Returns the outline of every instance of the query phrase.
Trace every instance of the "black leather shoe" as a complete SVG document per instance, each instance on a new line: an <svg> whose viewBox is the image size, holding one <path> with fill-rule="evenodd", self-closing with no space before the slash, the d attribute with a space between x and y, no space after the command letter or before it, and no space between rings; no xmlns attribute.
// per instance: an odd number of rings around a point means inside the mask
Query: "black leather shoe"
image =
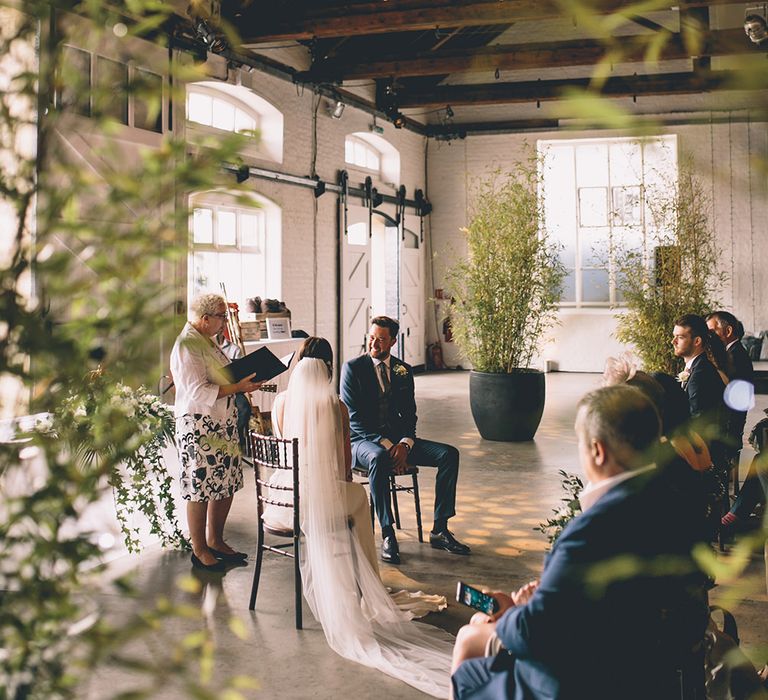
<svg viewBox="0 0 768 700"><path fill-rule="evenodd" d="M445 550L454 554L464 555L468 555L471 551L470 547L456 540L451 532L447 529L438 533L430 532L430 544L432 548Z"/></svg>
<svg viewBox="0 0 768 700"><path fill-rule="evenodd" d="M191 555L191 560L193 567L206 571L211 572L222 573L226 571L226 567L223 561L218 561L214 564L206 565L194 554Z"/></svg>
<svg viewBox="0 0 768 700"><path fill-rule="evenodd" d="M394 535L388 535L383 538L381 552L381 558L384 562L397 565L400 564L400 555L397 541Z"/></svg>
<svg viewBox="0 0 768 700"><path fill-rule="evenodd" d="M221 561L227 563L232 563L236 564L245 563L248 557L248 553L240 552L227 553L211 548L209 548L216 558Z"/></svg>

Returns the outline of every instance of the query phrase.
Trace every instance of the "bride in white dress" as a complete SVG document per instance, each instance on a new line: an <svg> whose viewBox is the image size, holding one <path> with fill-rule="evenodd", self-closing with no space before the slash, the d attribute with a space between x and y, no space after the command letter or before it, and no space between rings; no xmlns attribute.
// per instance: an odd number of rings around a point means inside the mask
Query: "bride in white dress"
<svg viewBox="0 0 768 700"><path fill-rule="evenodd" d="M410 620L414 615L399 608L380 581L372 543L373 535L367 510L347 508L359 499L347 492L363 488L346 480L350 459L345 448L345 409L332 387L328 363L315 357L303 357L293 370L288 389L274 414L279 431L285 438L299 438L301 526L305 541L300 560L304 595L314 616L322 626L329 645L343 657L379 670L438 698L449 698L451 656L454 639L444 631ZM348 521L352 517L356 536L351 536ZM364 544L366 526L370 536L370 547ZM273 518L265 510L264 518L270 522Z"/></svg>

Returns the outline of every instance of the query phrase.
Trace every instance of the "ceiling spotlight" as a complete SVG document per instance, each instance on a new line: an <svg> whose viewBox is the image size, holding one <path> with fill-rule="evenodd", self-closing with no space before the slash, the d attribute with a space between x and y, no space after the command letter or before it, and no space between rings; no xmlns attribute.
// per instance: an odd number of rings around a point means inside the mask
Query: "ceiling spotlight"
<svg viewBox="0 0 768 700"><path fill-rule="evenodd" d="M766 6L758 7L750 7L746 9L744 24L744 29L746 34L753 43L759 44L768 39L768 22L766 19Z"/></svg>
<svg viewBox="0 0 768 700"><path fill-rule="evenodd" d="M340 100L337 100L334 105L330 112L330 116L334 119L339 119L342 117L345 107L345 103Z"/></svg>
<svg viewBox="0 0 768 700"><path fill-rule="evenodd" d="M219 35L208 23L204 18L200 17L194 20L194 30L197 38L206 45L211 52L216 53L221 53L227 50L228 44L224 37Z"/></svg>
<svg viewBox="0 0 768 700"><path fill-rule="evenodd" d="M454 112L449 104L446 107L446 117L450 119L454 117Z"/></svg>
<svg viewBox="0 0 768 700"><path fill-rule="evenodd" d="M406 124L406 118L401 112L396 112L392 117L392 121L395 128L399 129L403 128Z"/></svg>

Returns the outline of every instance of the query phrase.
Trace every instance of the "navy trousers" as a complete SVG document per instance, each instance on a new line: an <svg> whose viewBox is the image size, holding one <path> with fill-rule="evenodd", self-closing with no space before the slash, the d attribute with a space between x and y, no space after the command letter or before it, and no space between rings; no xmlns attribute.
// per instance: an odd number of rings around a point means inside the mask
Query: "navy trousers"
<svg viewBox="0 0 768 700"><path fill-rule="evenodd" d="M447 519L455 515L455 501L459 464L459 451L454 447L447 444L416 438L407 460L408 464L414 466L429 466L437 468L434 519ZM379 522L382 528L391 527L394 522L392 511L389 487L389 476L392 472L392 460L387 450L378 443L367 441L357 441L352 444L354 462L368 470L371 495Z"/></svg>

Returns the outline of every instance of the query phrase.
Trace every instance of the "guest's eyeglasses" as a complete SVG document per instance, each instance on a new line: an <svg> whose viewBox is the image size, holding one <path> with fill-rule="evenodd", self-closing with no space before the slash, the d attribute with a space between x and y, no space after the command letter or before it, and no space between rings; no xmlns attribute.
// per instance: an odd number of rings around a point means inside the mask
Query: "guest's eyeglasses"
<svg viewBox="0 0 768 700"><path fill-rule="evenodd" d="M228 318L228 313L223 313L225 314L207 314L210 316L219 318L223 320L227 320Z"/></svg>

